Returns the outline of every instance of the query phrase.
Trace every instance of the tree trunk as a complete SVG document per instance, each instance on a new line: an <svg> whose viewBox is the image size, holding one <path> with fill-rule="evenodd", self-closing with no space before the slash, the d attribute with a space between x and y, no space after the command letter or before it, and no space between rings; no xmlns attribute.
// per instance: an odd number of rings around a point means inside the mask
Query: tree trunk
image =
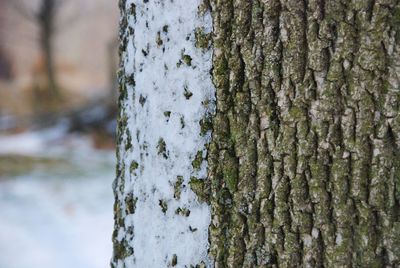
<svg viewBox="0 0 400 268"><path fill-rule="evenodd" d="M206 176L205 145L211 134L203 129L202 133L200 122L205 115L211 111L211 104L214 93L210 74L211 64L211 51L207 50L208 42L203 40L201 48L196 39L200 34L204 37L206 32L211 31L211 14L198 14L199 0L151 1L137 1L121 0L120 4L121 12L120 49L121 67L119 73L120 94L119 101L120 112L118 121L117 140L117 178L114 184L115 198L115 228L113 236L114 252L111 267L183 267L212 265L207 256L210 210L208 204L198 202L196 196L190 189L190 185L199 185Z"/></svg>
<svg viewBox="0 0 400 268"><path fill-rule="evenodd" d="M40 28L40 47L44 58L45 68L47 79L48 84L47 86L51 97L55 98L59 97L58 85L57 84L54 64L53 49L53 44L54 30L55 24L54 20L58 3L57 0L42 0L39 12L37 16L39 28Z"/></svg>
<svg viewBox="0 0 400 268"><path fill-rule="evenodd" d="M113 38L113 39L107 42L107 60L108 74L109 82L108 80L109 92L109 98L115 100L117 99L117 94L118 84L117 73L118 63L117 56L118 40Z"/></svg>
<svg viewBox="0 0 400 268"><path fill-rule="evenodd" d="M399 78L400 2L387 0L320 1L274 0L263 1L225 0L211 0L209 8L213 24L212 41L213 47L212 78L215 89L215 111L212 115L212 140L205 139L207 154L201 168L207 167L207 179L201 180L183 178L183 184L196 193L201 206L210 205L209 240L209 257L196 259L211 267L399 267L400 263L400 98ZM127 104L133 102L126 96L138 95L137 91L146 88L144 84L129 87L124 75L120 79L122 90L120 105L121 111L119 130L119 161L116 185L116 223L114 264L128 256L135 260L138 244L128 242L138 231L135 220L127 222L127 216L119 210L128 203L122 197L133 194L137 209L140 205L133 189L141 185L141 173L135 179L125 180L129 174L128 159L141 159L126 149L130 139L133 147L140 147L142 143L132 136L136 134L122 118L139 116L140 111ZM144 31L145 24L137 24L129 34L129 24L122 21L122 63L125 74L128 67L137 76L140 70L132 68L133 56L126 52L128 43L140 51L139 41L134 38L133 44L126 41L136 32ZM188 69L193 76L208 68L208 58L203 55L194 61L203 67ZM147 128L156 118L142 115L147 124L135 126L141 131L155 131ZM120 231L123 222L126 228L135 226L135 233L131 237ZM186 5L187 9L181 10L185 15L194 3L176 0L175 5ZM166 183L168 173L155 174L153 180ZM170 69L174 83L182 83L186 76L172 75L175 69ZM207 113L202 113L203 119L192 118L193 122L208 122ZM141 33L139 40L153 41L154 37ZM179 262L181 252L176 252L179 267L197 263ZM183 164L172 159L169 166L171 170ZM169 154L178 154L185 149L171 147ZM144 6L138 14L152 18ZM191 104L182 102L181 112L191 108ZM148 145L140 152L154 154ZM208 34L197 35L198 40L207 40ZM122 241L134 246L129 253ZM169 231L169 221L159 227ZM122 3L122 14L126 19L126 6ZM129 267L143 267L133 261ZM153 92L148 89L150 99L156 97ZM155 80L164 74L154 72ZM161 125L166 136L170 130ZM161 251L157 246L149 254ZM151 1L140 5L156 5ZM154 165L162 164L162 157ZM175 240L169 243L174 248ZM158 23L157 12L154 21ZM185 250L190 251L191 243Z"/></svg>
<svg viewBox="0 0 400 268"><path fill-rule="evenodd" d="M41 43L41 49L43 53L46 71L46 75L48 80L48 88L49 92L52 97L58 97L59 95L58 89L55 76L55 72L53 54L52 39L52 35L47 33L46 33L42 36Z"/></svg>

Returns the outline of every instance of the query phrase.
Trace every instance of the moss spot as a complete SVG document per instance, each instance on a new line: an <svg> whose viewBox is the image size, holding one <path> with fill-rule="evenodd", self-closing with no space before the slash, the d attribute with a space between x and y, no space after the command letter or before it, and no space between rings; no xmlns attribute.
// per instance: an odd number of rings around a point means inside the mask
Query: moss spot
<svg viewBox="0 0 400 268"><path fill-rule="evenodd" d="M139 164L135 161L133 160L131 163L130 168L130 172L131 174L138 168Z"/></svg>
<svg viewBox="0 0 400 268"><path fill-rule="evenodd" d="M127 132L127 138L125 146L125 150L128 150L132 148L132 138L128 131Z"/></svg>
<svg viewBox="0 0 400 268"><path fill-rule="evenodd" d="M198 198L200 202L208 202L209 198L209 196L206 183L205 184L205 180L201 179L197 179L196 177L191 177L189 184L192 191L195 193Z"/></svg>
<svg viewBox="0 0 400 268"><path fill-rule="evenodd" d="M167 118L167 123L169 120L171 115L171 111L166 111L163 113L166 118Z"/></svg>
<svg viewBox="0 0 400 268"><path fill-rule="evenodd" d="M192 166L194 170L200 170L201 165L203 161L203 153L202 151L198 151L193 161L192 162Z"/></svg>
<svg viewBox="0 0 400 268"><path fill-rule="evenodd" d="M208 0L205 0L201 1L201 3L198 8L198 15L200 16L204 16L206 12L210 11L211 9L210 1Z"/></svg>
<svg viewBox="0 0 400 268"><path fill-rule="evenodd" d="M132 2L128 11L132 16L134 16L135 19L136 17L136 5L133 3Z"/></svg>
<svg viewBox="0 0 400 268"><path fill-rule="evenodd" d="M145 105L146 100L145 96L144 98L142 94L140 94L139 98L139 102L143 108L144 103Z"/></svg>
<svg viewBox="0 0 400 268"><path fill-rule="evenodd" d="M171 264L173 267L177 265L178 261L176 253L175 255L174 253L171 261Z"/></svg>
<svg viewBox="0 0 400 268"><path fill-rule="evenodd" d="M161 33L159 32L157 32L156 43L158 47L162 46L163 44L163 42L161 38Z"/></svg>
<svg viewBox="0 0 400 268"><path fill-rule="evenodd" d="M133 35L134 33L135 32L133 27L129 26L128 27L128 31L130 35Z"/></svg>
<svg viewBox="0 0 400 268"><path fill-rule="evenodd" d="M185 54L182 56L182 60L186 65L191 66L192 64L192 57L189 55Z"/></svg>
<svg viewBox="0 0 400 268"><path fill-rule="evenodd" d="M180 215L186 217L188 217L190 214L190 210L186 208L182 208L178 207L175 212L175 214Z"/></svg>
<svg viewBox="0 0 400 268"><path fill-rule="evenodd" d="M199 123L200 125L201 130L200 131L200 135L204 136L208 131L212 130L212 120L210 116L207 116L202 119L201 119Z"/></svg>
<svg viewBox="0 0 400 268"><path fill-rule="evenodd" d="M121 82L119 86L119 102L120 102L127 99L128 93L127 95L127 90L124 82ZM120 77L120 74L119 75Z"/></svg>
<svg viewBox="0 0 400 268"><path fill-rule="evenodd" d="M183 183L183 177L181 176L177 176L176 183L175 181L174 188L174 198L178 200L180 199L181 192L181 188Z"/></svg>
<svg viewBox="0 0 400 268"><path fill-rule="evenodd" d="M166 149L166 144L163 138L160 138L158 142L157 148L158 152L158 154L163 156L166 160L168 157L168 155Z"/></svg>
<svg viewBox="0 0 400 268"><path fill-rule="evenodd" d="M189 229L191 232L195 232L199 229L195 228L194 228L190 226L189 226Z"/></svg>
<svg viewBox="0 0 400 268"><path fill-rule="evenodd" d="M189 100L193 95L193 94L187 87L186 85L184 88L184 95L187 100Z"/></svg>
<svg viewBox="0 0 400 268"><path fill-rule="evenodd" d="M138 199L137 197L134 197L132 193L130 193L126 196L125 200L126 208L126 213L128 214L132 214L134 213L136 208L136 204Z"/></svg>
<svg viewBox="0 0 400 268"><path fill-rule="evenodd" d="M181 116L180 119L181 129L185 128L185 123L184 116Z"/></svg>
<svg viewBox="0 0 400 268"><path fill-rule="evenodd" d="M206 34L204 31L204 27L200 27L196 29L195 34L195 46L204 50L209 49L210 45L211 38L211 34Z"/></svg>
<svg viewBox="0 0 400 268"><path fill-rule="evenodd" d="M206 266L204 262L202 261L201 263L194 266L192 265L190 265L190 268L206 268Z"/></svg>
<svg viewBox="0 0 400 268"><path fill-rule="evenodd" d="M126 75L125 80L128 85L135 86L135 81L133 73L132 75L127 76Z"/></svg>
<svg viewBox="0 0 400 268"><path fill-rule="evenodd" d="M162 199L163 200L159 200L159 206L160 206L163 213L165 214L168 209L168 205L166 200Z"/></svg>
<svg viewBox="0 0 400 268"><path fill-rule="evenodd" d="M114 240L113 246L114 258L119 259L124 259L132 255L133 254L133 250L131 247L127 246L126 240L124 240L120 242L116 240Z"/></svg>
<svg viewBox="0 0 400 268"><path fill-rule="evenodd" d="M168 28L169 26L168 25L164 25L162 29L164 33L168 33Z"/></svg>

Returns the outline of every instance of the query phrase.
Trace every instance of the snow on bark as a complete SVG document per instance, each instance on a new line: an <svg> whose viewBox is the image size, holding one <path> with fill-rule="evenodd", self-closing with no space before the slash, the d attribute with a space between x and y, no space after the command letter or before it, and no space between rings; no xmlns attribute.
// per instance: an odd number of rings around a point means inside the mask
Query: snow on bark
<svg viewBox="0 0 400 268"><path fill-rule="evenodd" d="M212 55L210 50L196 48L196 36L198 32L207 33L212 31L211 15L199 13L200 0L150 1L136 1L129 0L120 2L122 14L121 23L121 61L120 82L121 87L119 124L117 141L118 145L117 153L118 157L117 176L114 186L116 200L115 207L114 253L112 267L188 267L192 265L210 265L207 253L209 245L208 238L208 228L210 221L210 210L207 204L200 202L190 188L189 183L192 178L203 179L207 174L206 151L205 146L210 138L210 133L201 134L200 121L213 111L214 89L210 74Z"/></svg>

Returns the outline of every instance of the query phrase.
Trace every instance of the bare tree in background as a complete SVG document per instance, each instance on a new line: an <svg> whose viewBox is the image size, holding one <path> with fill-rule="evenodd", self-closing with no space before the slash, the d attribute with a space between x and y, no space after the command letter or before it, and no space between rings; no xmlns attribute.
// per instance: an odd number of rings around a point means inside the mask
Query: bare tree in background
<svg viewBox="0 0 400 268"><path fill-rule="evenodd" d="M54 66L54 52L53 43L56 32L56 24L57 16L63 3L67 1L63 0L40 0L36 9L31 6L28 1L24 0L12 2L16 10L24 17L38 27L39 31L39 46L44 60L44 64L47 80L47 86L50 96L56 98L60 97L59 89L56 77L56 72Z"/></svg>
<svg viewBox="0 0 400 268"><path fill-rule="evenodd" d="M59 92L55 74L53 52L53 41L55 25L55 18L62 0L41 0L39 11L35 15L40 31L40 46L43 54L48 81L48 86L51 93L54 97L59 97Z"/></svg>
<svg viewBox="0 0 400 268"><path fill-rule="evenodd" d="M4 38L2 34L0 32L0 79L6 80L10 80L11 79L13 75L12 70L12 65L10 61L9 57L8 57L3 45L4 43ZM6 0L0 0L0 26L4 25L4 4Z"/></svg>
<svg viewBox="0 0 400 268"><path fill-rule="evenodd" d="M117 53L118 49L118 41L116 38L112 38L107 44L107 53L109 80L110 97L113 99L117 98L116 94L118 86L117 72L118 66L118 57Z"/></svg>

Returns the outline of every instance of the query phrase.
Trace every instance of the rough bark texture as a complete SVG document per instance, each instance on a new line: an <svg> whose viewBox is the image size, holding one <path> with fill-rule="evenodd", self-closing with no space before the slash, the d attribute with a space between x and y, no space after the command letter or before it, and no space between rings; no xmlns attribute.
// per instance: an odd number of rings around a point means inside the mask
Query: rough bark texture
<svg viewBox="0 0 400 268"><path fill-rule="evenodd" d="M211 205L211 222L209 230L210 254L216 267L400 267L400 85L398 75L400 71L400 2L392 0L308 0L211 0L201 7L211 9L215 29L212 35L214 52L212 76L216 90L216 111L210 123L206 117L201 123L205 132L211 125L213 133L207 156L209 170L207 181L192 179L189 185L199 199ZM126 226L118 199L115 206L116 229L126 227L128 235L119 242L118 232L114 232L114 262L133 255L134 250L128 242L132 226ZM119 120L118 147L128 151L132 141L124 136L128 132L125 110ZM136 84L122 73L120 77L121 92L120 108L127 99L127 86ZM128 29L127 13L135 14L134 7L129 11L121 0L121 29ZM208 36L198 31L196 35L198 47L208 47ZM121 31L121 52L126 50L130 31ZM128 214L135 210L137 198L126 199ZM116 175L122 180L125 167L120 165ZM173 256L171 264L180 266L179 257ZM182 58L183 62L190 66L191 58Z"/></svg>
<svg viewBox="0 0 400 268"><path fill-rule="evenodd" d="M335 0L264 0L210 0L214 26L213 42L214 48L213 78L217 91L217 110L213 120L213 140L209 147L209 181L211 189L212 222L210 226L210 254L214 257L215 267L400 267L400 114L399 66L400 8L398 1L372 0L345 1Z"/></svg>

